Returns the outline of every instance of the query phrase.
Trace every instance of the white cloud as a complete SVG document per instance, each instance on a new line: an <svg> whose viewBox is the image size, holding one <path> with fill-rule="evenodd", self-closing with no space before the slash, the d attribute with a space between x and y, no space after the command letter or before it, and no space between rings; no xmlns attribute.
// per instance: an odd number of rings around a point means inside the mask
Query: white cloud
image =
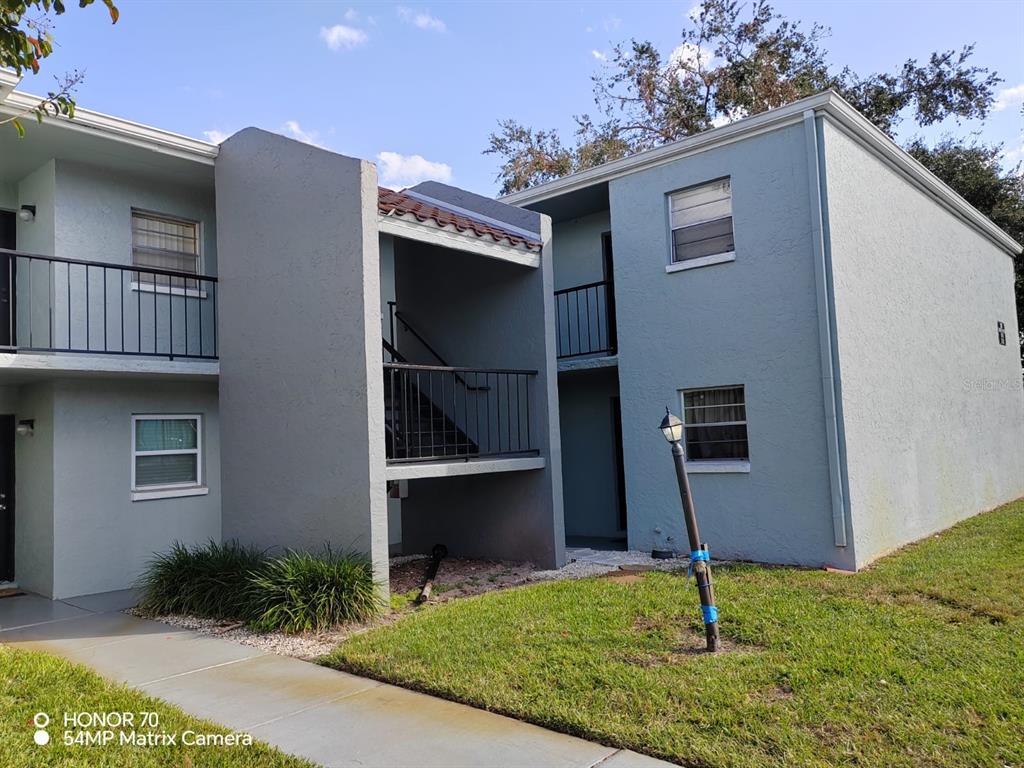
<svg viewBox="0 0 1024 768"><path fill-rule="evenodd" d="M403 155L399 153L387 151L382 151L377 156L381 185L395 189L411 186L428 179L449 183L452 178L452 170L450 166L444 163L429 161L419 155Z"/></svg>
<svg viewBox="0 0 1024 768"><path fill-rule="evenodd" d="M1011 170L1024 160L1024 141L1019 146L1013 149L1009 149L1004 151L1001 158L1003 162L1003 165L1006 170ZM1021 167L1021 173L1024 174L1024 167Z"/></svg>
<svg viewBox="0 0 1024 768"><path fill-rule="evenodd" d="M445 32L447 28L445 22L438 18L432 16L427 12L415 11L407 7L399 6L397 10L398 15L401 20L406 23L411 24L421 29L440 32Z"/></svg>
<svg viewBox="0 0 1024 768"><path fill-rule="evenodd" d="M700 16L702 9L702 3L698 2L689 9L686 14L689 19L695 23L699 22Z"/></svg>
<svg viewBox="0 0 1024 768"><path fill-rule="evenodd" d="M747 111L741 107L737 107L736 109L721 113L712 119L712 126L717 128L731 123L748 116Z"/></svg>
<svg viewBox="0 0 1024 768"><path fill-rule="evenodd" d="M591 55L597 60L602 62L606 62L608 60L606 55L600 51L595 49L591 51Z"/></svg>
<svg viewBox="0 0 1024 768"><path fill-rule="evenodd" d="M683 67L691 69L696 69L699 65L705 68L709 66L714 58L714 54L712 50L692 43L683 43L674 49L670 57L670 62Z"/></svg>
<svg viewBox="0 0 1024 768"><path fill-rule="evenodd" d="M327 147L322 143L319 132L304 130L296 120L287 120L282 128L285 135L304 143L321 148Z"/></svg>
<svg viewBox="0 0 1024 768"><path fill-rule="evenodd" d="M321 27L320 36L330 49L336 51L343 49L351 49L365 44L368 39L366 33L359 29L339 24L329 27Z"/></svg>
<svg viewBox="0 0 1024 768"><path fill-rule="evenodd" d="M215 144L219 144L226 140L232 134L216 129L210 129L212 130L203 131L203 135L206 139L208 141Z"/></svg>
<svg viewBox="0 0 1024 768"><path fill-rule="evenodd" d="M343 15L343 20L350 22L354 22L358 21L359 17L359 12L352 8L348 8Z"/></svg>
<svg viewBox="0 0 1024 768"><path fill-rule="evenodd" d="M620 28L622 24L622 19L613 15L605 17L602 22L603 27L606 32L611 32Z"/></svg>
<svg viewBox="0 0 1024 768"><path fill-rule="evenodd" d="M1023 84L1000 90L996 95L993 107L993 111L1001 111L1011 106L1024 102L1024 82Z"/></svg>

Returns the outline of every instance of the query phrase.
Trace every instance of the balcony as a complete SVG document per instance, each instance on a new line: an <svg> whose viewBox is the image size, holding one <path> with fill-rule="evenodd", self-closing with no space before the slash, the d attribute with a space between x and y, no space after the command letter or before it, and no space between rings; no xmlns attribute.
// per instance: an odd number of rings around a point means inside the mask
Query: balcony
<svg viewBox="0 0 1024 768"><path fill-rule="evenodd" d="M30 352L111 355L205 361L217 359L217 278L163 269L52 257L0 249L0 352Z"/></svg>
<svg viewBox="0 0 1024 768"><path fill-rule="evenodd" d="M554 291L557 326L556 348L558 361L591 356L612 356L617 352L614 289L612 281L604 280Z"/></svg>

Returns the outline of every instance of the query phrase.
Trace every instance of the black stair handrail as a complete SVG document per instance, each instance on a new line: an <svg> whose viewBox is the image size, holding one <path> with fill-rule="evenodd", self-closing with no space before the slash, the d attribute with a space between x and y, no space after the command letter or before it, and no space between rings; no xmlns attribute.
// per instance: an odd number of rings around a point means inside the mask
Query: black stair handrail
<svg viewBox="0 0 1024 768"><path fill-rule="evenodd" d="M450 368L448 363L436 350L411 324L396 307L396 302L390 300L388 304L391 311L391 317L398 320L423 346L443 367ZM476 391L481 390L486 391L489 387L470 386L461 375L456 374L456 378L468 391ZM407 362L405 359L400 362ZM394 333L392 325L392 334Z"/></svg>

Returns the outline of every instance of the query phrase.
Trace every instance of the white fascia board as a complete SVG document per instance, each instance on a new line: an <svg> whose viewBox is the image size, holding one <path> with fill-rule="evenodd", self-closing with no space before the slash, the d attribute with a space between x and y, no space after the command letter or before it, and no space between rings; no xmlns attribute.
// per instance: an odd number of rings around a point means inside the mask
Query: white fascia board
<svg viewBox="0 0 1024 768"><path fill-rule="evenodd" d="M69 130L103 135L114 140L212 166L218 154L218 145L94 111L76 107L74 118L50 117L49 121ZM0 112L11 115L29 112L37 106L43 98L15 90L0 102Z"/></svg>
<svg viewBox="0 0 1024 768"><path fill-rule="evenodd" d="M996 245L1011 255L1018 255L1024 248L917 161L834 91L827 91L808 98L628 157L551 181L498 199L504 203L526 206L674 161L786 126L800 122L805 111L811 110L828 118L861 145Z"/></svg>
<svg viewBox="0 0 1024 768"><path fill-rule="evenodd" d="M488 240L473 234L459 232L449 227L442 227L432 220L420 221L413 216L378 215L379 232L456 250L460 250L533 268L540 266L540 253Z"/></svg>
<svg viewBox="0 0 1024 768"><path fill-rule="evenodd" d="M827 103L834 94L826 92L765 112L649 150L582 171L518 192L498 198L502 202L513 205L525 206L677 160L684 157L721 146L790 124L801 122L803 112L808 109L816 109Z"/></svg>
<svg viewBox="0 0 1024 768"><path fill-rule="evenodd" d="M865 149L873 154L919 189L1012 256L1019 255L1024 248L995 224L899 146L887 135L839 96L835 95L817 111Z"/></svg>
<svg viewBox="0 0 1024 768"><path fill-rule="evenodd" d="M427 461L420 463L401 463L387 465L385 474L386 480L404 480L437 477L450 477L474 474L487 474L517 471L531 471L543 469L546 464L544 457L523 457L519 458L483 458L467 460L441 461Z"/></svg>
<svg viewBox="0 0 1024 768"><path fill-rule="evenodd" d="M15 90L22 77L9 70L0 70L0 102L2 102Z"/></svg>

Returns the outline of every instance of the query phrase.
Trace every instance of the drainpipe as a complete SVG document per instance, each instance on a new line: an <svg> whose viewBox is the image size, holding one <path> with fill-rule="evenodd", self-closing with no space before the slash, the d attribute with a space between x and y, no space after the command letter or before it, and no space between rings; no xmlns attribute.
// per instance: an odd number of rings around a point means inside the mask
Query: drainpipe
<svg viewBox="0 0 1024 768"><path fill-rule="evenodd" d="M816 296L825 420L835 547L847 547L846 512L844 493L845 468L843 464L838 413L836 343L831 290L829 286L828 261L825 233L825 213L822 197L822 188L825 178L824 160L821 154L814 109L803 112L807 154L812 232L812 248L815 270Z"/></svg>

